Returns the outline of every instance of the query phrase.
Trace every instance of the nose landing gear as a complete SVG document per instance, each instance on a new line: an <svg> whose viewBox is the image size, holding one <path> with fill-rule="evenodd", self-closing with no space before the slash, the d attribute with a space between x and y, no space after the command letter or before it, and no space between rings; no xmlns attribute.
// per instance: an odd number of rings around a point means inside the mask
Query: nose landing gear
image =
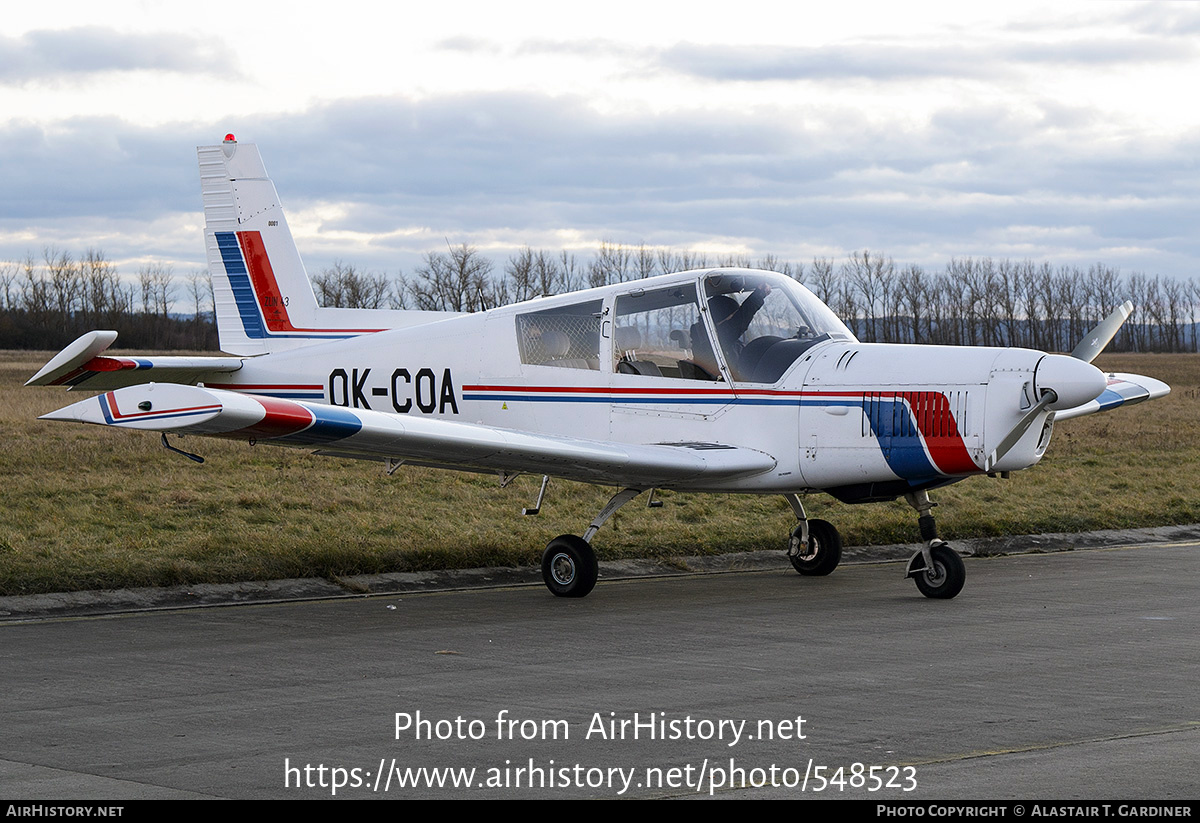
<svg viewBox="0 0 1200 823"><path fill-rule="evenodd" d="M935 518L930 513L936 504L930 501L926 491L905 494L906 501L918 512L921 537L927 544L909 560L905 576L913 579L919 590L927 597L938 599L950 599L959 594L965 583L965 566L960 556L944 541L938 538Z"/></svg>

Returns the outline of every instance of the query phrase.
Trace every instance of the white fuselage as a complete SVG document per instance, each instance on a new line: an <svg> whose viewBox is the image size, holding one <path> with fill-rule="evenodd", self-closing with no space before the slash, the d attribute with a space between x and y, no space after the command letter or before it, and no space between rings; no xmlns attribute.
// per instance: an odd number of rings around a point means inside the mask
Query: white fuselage
<svg viewBox="0 0 1200 823"><path fill-rule="evenodd" d="M519 318L587 300L607 318L617 297L664 282L691 282L696 276L685 274L543 299L421 325L325 343L251 359L226 382L209 386L406 415L436 417L500 428L635 444L671 443L726 444L762 451L776 459L774 472L703 486L707 489L766 493L807 489L844 490L844 499L856 501L892 497L908 488L928 488L981 472L985 456L1019 419L1043 353L1032 350L858 343L852 339L828 339L811 344L772 384L734 379L708 381L624 373L614 367L620 353L611 324L601 323L596 358L530 363L522 355ZM1033 428L993 471L1025 468L1038 462L1049 440L1049 422Z"/></svg>

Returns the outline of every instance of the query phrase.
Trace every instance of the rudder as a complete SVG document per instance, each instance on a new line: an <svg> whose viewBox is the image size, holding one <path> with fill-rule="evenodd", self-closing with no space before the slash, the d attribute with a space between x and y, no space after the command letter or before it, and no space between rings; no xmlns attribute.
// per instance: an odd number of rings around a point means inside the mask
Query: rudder
<svg viewBox="0 0 1200 823"><path fill-rule="evenodd" d="M253 355L287 350L325 341L434 322L455 316L450 312L319 307L289 228L275 186L267 174L256 144L238 144L231 134L221 145L197 147L205 216L205 242L221 349L232 354Z"/></svg>
<svg viewBox="0 0 1200 823"><path fill-rule="evenodd" d="M238 144L231 134L220 146L197 147L205 216L205 242L221 349L239 355L263 354L381 330L393 324L356 329L363 317L348 318L337 312L342 323L330 323L336 313L324 312L319 324L317 303L305 269L287 223L273 182L269 179L256 144Z"/></svg>

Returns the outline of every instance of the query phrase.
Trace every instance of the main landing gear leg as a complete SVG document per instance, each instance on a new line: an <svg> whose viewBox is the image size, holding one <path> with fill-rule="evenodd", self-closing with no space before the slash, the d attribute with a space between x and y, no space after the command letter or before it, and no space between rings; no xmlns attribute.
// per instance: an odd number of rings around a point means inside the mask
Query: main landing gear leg
<svg viewBox="0 0 1200 823"><path fill-rule="evenodd" d="M789 541L787 553L792 565L799 574L806 576L823 576L832 573L840 561L842 550L842 540L836 529L828 522L820 519L808 520L802 502L796 494L790 493L783 495L791 506L799 523L792 532Z"/></svg>
<svg viewBox="0 0 1200 823"><path fill-rule="evenodd" d="M944 541L938 538L935 518L930 514L936 504L930 501L926 491L905 494L905 500L918 512L921 536L926 545L909 560L905 576L913 578L920 592L929 598L948 599L955 597L961 590L965 582L965 566L960 556Z"/></svg>
<svg viewBox="0 0 1200 823"><path fill-rule="evenodd" d="M590 545L590 540L612 514L643 491L642 489L626 488L617 493L591 523L582 537L568 534L557 537L550 541L543 555L542 564L543 579L547 587L554 595L562 597L584 597L594 588L598 577L598 564L595 554Z"/></svg>

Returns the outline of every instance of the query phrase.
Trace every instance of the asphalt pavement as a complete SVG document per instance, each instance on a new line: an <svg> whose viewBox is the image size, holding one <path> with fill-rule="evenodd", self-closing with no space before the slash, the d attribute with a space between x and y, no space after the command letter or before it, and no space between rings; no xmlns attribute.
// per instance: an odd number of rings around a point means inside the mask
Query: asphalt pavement
<svg viewBox="0 0 1200 823"><path fill-rule="evenodd" d="M1172 540L1050 553L968 557L964 593L950 601L927 600L902 575L902 563L856 556L827 578L801 578L774 559L761 568L694 569L670 576L608 566L596 590L584 600L555 599L540 586L483 572L457 585L409 584L389 593L288 599L275 590L258 602L193 609L120 601L106 613L98 605L23 611L8 597L0 607L0 795L25 799L256 798L776 797L841 799L1180 799L1200 796L1195 754L1200 750L1200 597L1200 541L1175 533Z"/></svg>

